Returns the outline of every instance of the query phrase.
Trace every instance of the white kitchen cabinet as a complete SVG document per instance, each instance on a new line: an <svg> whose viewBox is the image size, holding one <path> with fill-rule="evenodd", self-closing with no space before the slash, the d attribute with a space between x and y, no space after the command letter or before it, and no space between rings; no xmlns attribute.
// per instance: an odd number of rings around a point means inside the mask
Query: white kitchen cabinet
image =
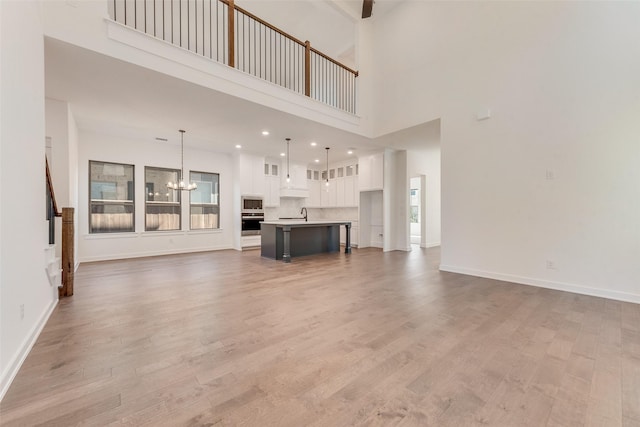
<svg viewBox="0 0 640 427"><path fill-rule="evenodd" d="M278 207L280 204L280 182L279 177L267 176L269 177L265 177L265 186L264 207Z"/></svg>
<svg viewBox="0 0 640 427"><path fill-rule="evenodd" d="M263 172L265 184L264 207L276 207L280 206L280 177L281 171L279 161L268 159L268 158L264 160Z"/></svg>
<svg viewBox="0 0 640 427"><path fill-rule="evenodd" d="M382 153L373 154L359 157L359 175L358 177L359 191L366 191L383 190L383 171L384 157Z"/></svg>
<svg viewBox="0 0 640 427"><path fill-rule="evenodd" d="M305 205L308 207L317 208L321 207L321 182L319 178L319 171L309 170L309 175L311 177L307 179L307 187L309 191L309 195Z"/></svg>
<svg viewBox="0 0 640 427"><path fill-rule="evenodd" d="M320 184L320 195L321 207L326 208L326 207L330 207L329 194L330 188L328 189L326 185L326 181L321 181Z"/></svg>
<svg viewBox="0 0 640 427"><path fill-rule="evenodd" d="M356 176L348 176L344 178L344 205L342 206L349 207L353 207L358 206L357 197L358 189L356 185Z"/></svg>
<svg viewBox="0 0 640 427"><path fill-rule="evenodd" d="M359 201L358 175L356 175L358 168L357 164L350 162L348 163L344 162L339 164L329 170L329 187L326 186L326 170L310 170L306 171L307 183L310 192L308 206L313 207L333 208L352 207L358 207Z"/></svg>
<svg viewBox="0 0 640 427"><path fill-rule="evenodd" d="M240 188L242 196L257 196L264 197L265 193L264 161L264 157L242 154L239 156L240 180Z"/></svg>
<svg viewBox="0 0 640 427"><path fill-rule="evenodd" d="M337 200L338 186L337 179L330 179L330 184L327 192L328 194L328 207L337 207Z"/></svg>
<svg viewBox="0 0 640 427"><path fill-rule="evenodd" d="M345 178L343 177L341 178L336 178L335 182L336 204L337 207L342 207L346 206L345 203L345 195L346 191L345 186Z"/></svg>

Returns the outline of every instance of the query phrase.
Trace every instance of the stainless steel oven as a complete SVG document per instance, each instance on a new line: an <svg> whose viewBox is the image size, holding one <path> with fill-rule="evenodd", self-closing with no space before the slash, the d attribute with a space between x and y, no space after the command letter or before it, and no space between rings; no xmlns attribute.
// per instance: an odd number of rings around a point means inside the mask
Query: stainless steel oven
<svg viewBox="0 0 640 427"><path fill-rule="evenodd" d="M252 214L242 214L242 235L257 235L261 234L261 227L260 222L264 221L264 214L250 213Z"/></svg>
<svg viewBox="0 0 640 427"><path fill-rule="evenodd" d="M242 225L241 230L241 235L259 235L261 232L260 222L264 221L263 199L260 198L243 196L241 200L241 221Z"/></svg>

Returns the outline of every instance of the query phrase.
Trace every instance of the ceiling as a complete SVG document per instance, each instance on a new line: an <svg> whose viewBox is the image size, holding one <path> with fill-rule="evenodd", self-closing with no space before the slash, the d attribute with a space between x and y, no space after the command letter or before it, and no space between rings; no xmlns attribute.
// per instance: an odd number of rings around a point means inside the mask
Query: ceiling
<svg viewBox="0 0 640 427"><path fill-rule="evenodd" d="M348 160L347 149L353 149L355 155L377 148L371 139L327 126L203 87L63 42L46 38L45 43L45 89L47 98L69 102L79 128L124 137L136 141L155 141L156 137L168 139L168 143L179 144L179 129L186 129L185 146L227 153L237 151L236 144L240 144L243 151L276 158L286 149L285 137L291 138L290 158L293 163L313 164L315 159L326 159L325 147L331 147L330 156L332 161ZM260 134L264 130L271 132L267 137ZM311 147L310 142L317 142L317 147Z"/></svg>
<svg viewBox="0 0 640 427"><path fill-rule="evenodd" d="M331 2L344 10L351 16L356 19L361 19L363 2L360 0L336 0ZM374 4L371 18L381 17L387 13L396 6L396 5L405 0L374 0Z"/></svg>

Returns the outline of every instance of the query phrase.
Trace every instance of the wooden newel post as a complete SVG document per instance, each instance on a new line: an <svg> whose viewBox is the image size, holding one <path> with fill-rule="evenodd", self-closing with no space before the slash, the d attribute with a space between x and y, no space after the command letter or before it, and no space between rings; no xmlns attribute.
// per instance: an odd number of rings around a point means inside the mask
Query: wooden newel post
<svg viewBox="0 0 640 427"><path fill-rule="evenodd" d="M72 296L74 292L74 271L75 267L74 254L74 208L62 208L62 287L59 292L59 297L63 297Z"/></svg>
<svg viewBox="0 0 640 427"><path fill-rule="evenodd" d="M309 97L311 94L311 48L310 43L307 39L305 42L305 69L304 67L305 73L305 95Z"/></svg>
<svg viewBox="0 0 640 427"><path fill-rule="evenodd" d="M229 61L228 65L235 68L235 11L234 0L228 0L228 55Z"/></svg>

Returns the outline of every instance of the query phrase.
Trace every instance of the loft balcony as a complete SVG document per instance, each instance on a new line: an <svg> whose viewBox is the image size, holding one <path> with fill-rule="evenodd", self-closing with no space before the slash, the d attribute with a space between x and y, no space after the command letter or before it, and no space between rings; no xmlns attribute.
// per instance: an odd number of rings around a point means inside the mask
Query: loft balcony
<svg viewBox="0 0 640 427"><path fill-rule="evenodd" d="M356 114L356 97L358 72L344 65L312 47L310 41L302 41L236 5L233 0L108 0L109 19L115 22L199 55L280 86L348 113Z"/></svg>

